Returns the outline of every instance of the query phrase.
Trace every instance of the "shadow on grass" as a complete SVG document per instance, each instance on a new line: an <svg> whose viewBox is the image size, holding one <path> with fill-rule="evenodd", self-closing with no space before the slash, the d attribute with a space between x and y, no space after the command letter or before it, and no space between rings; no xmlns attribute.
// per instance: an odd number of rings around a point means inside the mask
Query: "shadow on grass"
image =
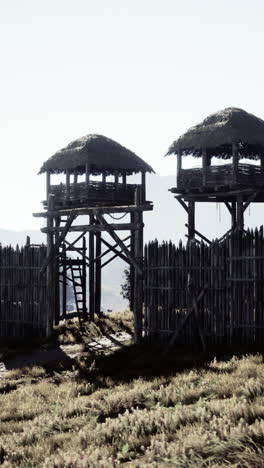
<svg viewBox="0 0 264 468"><path fill-rule="evenodd" d="M236 349L224 349L218 348L210 349L205 353L201 351L180 347L173 349L166 357L162 353L162 348L158 346L150 346L146 345L127 345L107 355L94 355L80 360L76 360L75 366L78 370L79 379L92 381L100 386L104 386L104 382L112 381L114 383L126 383L136 378L142 377L145 380L150 380L156 377L169 377L178 373L193 369L198 370L213 370L209 366L210 362L216 357L218 360L227 361L234 356L241 357L246 354L253 354L257 352L262 354L262 350L251 347ZM221 372L216 370L216 374ZM227 372L232 373L232 370Z"/></svg>

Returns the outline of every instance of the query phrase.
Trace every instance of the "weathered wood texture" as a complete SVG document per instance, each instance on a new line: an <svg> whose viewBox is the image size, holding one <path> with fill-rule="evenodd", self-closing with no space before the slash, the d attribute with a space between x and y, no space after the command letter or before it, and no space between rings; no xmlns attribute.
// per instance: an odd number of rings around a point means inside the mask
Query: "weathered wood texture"
<svg viewBox="0 0 264 468"><path fill-rule="evenodd" d="M64 185L66 184L50 185L49 188L49 193L54 195L56 198L56 206L70 204L80 206L80 204L89 201L90 205L93 202L111 205L115 204L120 205L127 203L129 204L133 204L134 198L134 193L137 185L133 184L124 184L116 182L104 182L92 181L90 180L88 185L84 182L70 184Z"/></svg>
<svg viewBox="0 0 264 468"><path fill-rule="evenodd" d="M0 246L0 289L1 293L0 300L0 336L2 340L10 340L43 337L46 335L47 314L46 295L46 280L45 275L40 275L40 268L47 254L47 250L45 246L32 246L28 245L22 248L4 247Z"/></svg>
<svg viewBox="0 0 264 468"><path fill-rule="evenodd" d="M233 166L230 164L226 164L219 166L207 166L203 168L181 169L177 176L177 188L183 190L200 188L204 186L204 180L206 180L206 187L218 187L231 186L234 184L244 186L262 186L264 183L264 175L261 166L251 164L239 163L236 168L236 176L234 181Z"/></svg>
<svg viewBox="0 0 264 468"><path fill-rule="evenodd" d="M212 241L211 245L190 243L186 247L180 243L177 247L171 243L164 243L160 245L156 242L152 242L145 246L145 280L144 284L145 338L149 343L157 340L168 342L175 331L180 328L188 314L194 298L198 296L206 284L207 289L198 311L199 322L205 341L205 345L244 344L262 344L264 339L264 245L263 228L259 230L251 231L229 235L221 242ZM190 345L201 344L195 321L192 316L181 332L178 343Z"/></svg>

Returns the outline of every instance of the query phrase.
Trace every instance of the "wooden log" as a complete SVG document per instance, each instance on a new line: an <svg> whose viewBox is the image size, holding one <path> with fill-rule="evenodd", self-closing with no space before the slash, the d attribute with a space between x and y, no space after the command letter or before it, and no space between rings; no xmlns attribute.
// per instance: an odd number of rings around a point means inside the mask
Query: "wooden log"
<svg viewBox="0 0 264 468"><path fill-rule="evenodd" d="M95 277L94 272L94 234L91 230L91 232L89 232L89 315L90 321L94 321L95 302L94 291L94 281ZM90 224L91 226L94 222L94 216L90 214Z"/></svg>
<svg viewBox="0 0 264 468"><path fill-rule="evenodd" d="M125 245L119 237L115 232L117 228L118 224L117 223L114 227L109 224L101 214L97 214L97 217L100 222L105 228L105 229L119 246L122 251L128 259L133 265L136 270L142 275L142 267L140 267L132 256L131 256L129 251ZM137 223L136 221L134 226L137 226L136 231L143 227L143 222L142 222ZM129 224L130 228L128 229L132 230L134 228L130 225ZM136 219L142 220L142 218L138 217Z"/></svg>
<svg viewBox="0 0 264 468"><path fill-rule="evenodd" d="M237 226L238 231L243 231L244 227L244 215L243 204L243 200L241 195L237 195Z"/></svg>
<svg viewBox="0 0 264 468"><path fill-rule="evenodd" d="M96 237L96 250L95 259L96 257L95 264L95 314L97 314L97 316L100 316L101 310L101 233L97 233L99 234Z"/></svg>
<svg viewBox="0 0 264 468"><path fill-rule="evenodd" d="M188 206L188 235L190 239L194 239L195 235L195 202L193 201L189 201Z"/></svg>
<svg viewBox="0 0 264 468"><path fill-rule="evenodd" d="M47 171L46 174L46 197L47 201L50 193L51 178L51 174L50 171Z"/></svg>
<svg viewBox="0 0 264 468"><path fill-rule="evenodd" d="M206 148L203 148L202 151L202 173L203 171L202 178L203 186L207 185L206 184L207 178L207 173L208 161Z"/></svg>
<svg viewBox="0 0 264 468"><path fill-rule="evenodd" d="M54 321L55 325L59 325L60 315L60 288L59 277L60 273L59 268L59 260L58 255L57 255L54 260L54 300L55 304L54 305ZM56 217L55 220L55 226L58 227L60 226L60 217ZM58 231L55 235L55 245L58 241L59 236L59 232Z"/></svg>
<svg viewBox="0 0 264 468"><path fill-rule="evenodd" d="M135 247L134 245L135 253L135 265L132 265L135 267L134 274L134 319L134 338L136 344L140 344L142 341L143 309L143 280L142 276L143 264L143 230L144 229L140 228L135 231ZM135 200L136 204L140 205L142 195L140 187L137 187L135 195ZM142 225L142 212L135 212L135 222Z"/></svg>
<svg viewBox="0 0 264 468"><path fill-rule="evenodd" d="M82 277L81 279L82 295L83 304L82 302L83 318L83 320L86 321L88 320L87 307L86 300L87 300L86 296L87 286L87 281L86 262L86 240L85 236L83 236L82 255Z"/></svg>
<svg viewBox="0 0 264 468"><path fill-rule="evenodd" d="M239 161L238 148L237 143L233 143L232 146L232 183L235 184L237 183L238 177L238 165Z"/></svg>
<svg viewBox="0 0 264 468"><path fill-rule="evenodd" d="M89 187L90 181L90 167L89 163L86 163L85 168L85 181L86 189L90 188Z"/></svg>
<svg viewBox="0 0 264 468"><path fill-rule="evenodd" d="M66 246L64 242L62 249L63 267L63 272L62 277L63 281L62 286L62 316L64 320L66 319L67 309L67 279L66 260Z"/></svg>
<svg viewBox="0 0 264 468"><path fill-rule="evenodd" d="M146 203L147 204L142 204L138 207L134 205L112 206L113 207L106 206L83 208L75 208L76 215L88 215L92 214L96 215L99 213L103 214L124 213L128 213L138 211L153 211L153 205ZM73 208L62 209L64 208L53 210L49 214L46 210L45 212L33 213L33 217L43 217L45 218L50 215L54 217L59 216L66 216L70 214Z"/></svg>
<svg viewBox="0 0 264 468"><path fill-rule="evenodd" d="M107 223L107 227L104 225L97 224L95 225L76 225L69 227L68 231L66 232L92 232L97 233L95 232L110 231L119 231L136 230L142 227L144 227L144 224L140 224L136 223L132 225L129 223ZM62 226L60 227L55 227L49 228L49 232L53 232L54 233L62 231L63 234L64 230L64 227ZM48 232L48 228L41 228L41 232L46 233Z"/></svg>
<svg viewBox="0 0 264 468"><path fill-rule="evenodd" d="M177 187L179 187L180 183L180 175L182 168L182 156L180 148L178 148L177 155Z"/></svg>
<svg viewBox="0 0 264 468"><path fill-rule="evenodd" d="M51 257L53 249L53 233L49 232L47 235L47 277L46 276L47 284L47 311L46 334L46 338L50 338L52 333L54 314L54 294L53 271L53 263L48 260ZM54 196L49 193L48 200L48 209L53 211L54 203ZM49 216L47 219L47 229L50 230L53 225L53 217Z"/></svg>
<svg viewBox="0 0 264 468"><path fill-rule="evenodd" d="M66 171L66 199L69 200L70 198L70 171L68 168ZM53 215L56 216L59 214L57 213L55 214ZM47 213L46 214L47 216Z"/></svg>
<svg viewBox="0 0 264 468"><path fill-rule="evenodd" d="M147 172L143 171L141 173L141 179L142 195L142 199L141 203L144 203L146 198L146 173Z"/></svg>

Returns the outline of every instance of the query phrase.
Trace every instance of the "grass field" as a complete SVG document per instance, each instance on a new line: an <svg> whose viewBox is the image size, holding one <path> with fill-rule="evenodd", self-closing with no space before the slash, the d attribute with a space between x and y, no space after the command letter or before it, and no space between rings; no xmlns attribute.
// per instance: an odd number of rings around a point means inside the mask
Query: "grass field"
<svg viewBox="0 0 264 468"><path fill-rule="evenodd" d="M129 345L105 356L86 355L54 365L28 368L11 371L0 383L0 462L2 467L77 467L183 467L264 467L264 364L262 355L258 354L236 357L226 356L221 359L176 351L163 358L159 349ZM63 329L57 335L63 342L76 341L77 327L72 325L70 330ZM110 325L117 330L122 330L123 325L129 327L130 318L117 318L117 325Z"/></svg>

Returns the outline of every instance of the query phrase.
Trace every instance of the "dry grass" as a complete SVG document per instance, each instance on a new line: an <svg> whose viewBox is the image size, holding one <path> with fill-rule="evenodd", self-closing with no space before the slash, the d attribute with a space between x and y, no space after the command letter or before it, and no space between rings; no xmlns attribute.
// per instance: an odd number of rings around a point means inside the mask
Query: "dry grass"
<svg viewBox="0 0 264 468"><path fill-rule="evenodd" d="M41 367L25 368L20 371L12 372L0 382L0 464L6 468L11 467L81 468L88 467L179 467L183 468L212 467L263 467L264 451L264 362L261 354L205 360L200 356L174 354L162 359L159 349L130 346L106 356L88 357L72 360L70 368L62 368L59 372Z"/></svg>
<svg viewBox="0 0 264 468"><path fill-rule="evenodd" d="M87 322L82 324L81 328L77 319L71 320L66 323L62 323L57 327L55 329L55 338L58 340L60 344L87 343L94 339L111 334L117 335L118 333L125 332L133 336L133 322L132 313L129 311L124 311L122 312L117 312L109 314L101 314L100 317L96 316L94 323Z"/></svg>

